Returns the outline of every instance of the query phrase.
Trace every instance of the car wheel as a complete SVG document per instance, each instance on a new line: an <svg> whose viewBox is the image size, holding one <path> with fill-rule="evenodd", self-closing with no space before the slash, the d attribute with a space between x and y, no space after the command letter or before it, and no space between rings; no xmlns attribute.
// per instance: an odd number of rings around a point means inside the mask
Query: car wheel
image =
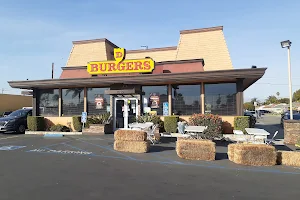
<svg viewBox="0 0 300 200"><path fill-rule="evenodd" d="M25 125L20 125L18 128L18 133L25 133L26 128Z"/></svg>

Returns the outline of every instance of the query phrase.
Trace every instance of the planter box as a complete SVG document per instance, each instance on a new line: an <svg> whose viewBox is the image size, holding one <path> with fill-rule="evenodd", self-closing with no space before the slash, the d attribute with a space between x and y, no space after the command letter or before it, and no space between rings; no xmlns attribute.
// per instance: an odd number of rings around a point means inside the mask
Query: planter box
<svg viewBox="0 0 300 200"><path fill-rule="evenodd" d="M112 134L113 132L113 128L112 124L91 124L90 123L89 128L84 128L82 132L83 132L84 135L97 135Z"/></svg>
<svg viewBox="0 0 300 200"><path fill-rule="evenodd" d="M285 120L284 123L284 143L287 144L295 145L300 138L300 121L298 120Z"/></svg>
<svg viewBox="0 0 300 200"><path fill-rule="evenodd" d="M49 134L47 135L52 134L56 134L71 135L82 135L82 132L60 132L44 131L25 131L25 134L40 135L42 135Z"/></svg>

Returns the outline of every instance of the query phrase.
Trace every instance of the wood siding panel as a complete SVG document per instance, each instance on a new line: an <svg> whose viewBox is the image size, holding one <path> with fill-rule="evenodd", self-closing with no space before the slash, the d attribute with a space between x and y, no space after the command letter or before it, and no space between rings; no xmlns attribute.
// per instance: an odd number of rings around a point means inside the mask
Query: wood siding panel
<svg viewBox="0 0 300 200"><path fill-rule="evenodd" d="M73 47L71 51L70 56L67 62L67 67L72 66L86 66L88 62L93 61L100 61L107 60L107 52L105 43L104 41L102 42L89 43L81 44L73 44Z"/></svg>
<svg viewBox="0 0 300 200"><path fill-rule="evenodd" d="M233 69L231 59L229 53L224 36L222 30L215 31L203 32L184 34L180 34L180 41L178 46L178 50L176 60L181 60L201 58L204 59L205 64L204 71L215 70L220 70Z"/></svg>

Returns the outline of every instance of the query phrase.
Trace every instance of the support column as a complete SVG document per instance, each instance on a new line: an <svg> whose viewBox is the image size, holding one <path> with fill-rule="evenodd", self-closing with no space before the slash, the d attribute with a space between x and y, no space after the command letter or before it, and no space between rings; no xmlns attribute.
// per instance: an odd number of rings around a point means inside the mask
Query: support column
<svg viewBox="0 0 300 200"><path fill-rule="evenodd" d="M168 97L169 111L169 115L172 115L172 86L170 83L168 86Z"/></svg>
<svg viewBox="0 0 300 200"><path fill-rule="evenodd" d="M38 100L39 93L38 95L39 91L38 89L33 89L32 105L32 116L39 116L39 98Z"/></svg>
<svg viewBox="0 0 300 200"><path fill-rule="evenodd" d="M242 116L243 114L243 79L238 79L236 83L236 87L237 91L236 96L236 108L237 114L238 116Z"/></svg>
<svg viewBox="0 0 300 200"><path fill-rule="evenodd" d="M205 114L205 91L204 82L201 82L201 113L204 114Z"/></svg>
<svg viewBox="0 0 300 200"><path fill-rule="evenodd" d="M110 115L113 116L114 116L114 99L113 95L110 95Z"/></svg>
<svg viewBox="0 0 300 200"><path fill-rule="evenodd" d="M84 112L87 112L87 88L84 88Z"/></svg>
<svg viewBox="0 0 300 200"><path fill-rule="evenodd" d="M58 114L60 118L62 115L62 90L63 89L59 88L59 96L58 105L59 107L58 111L59 109Z"/></svg>

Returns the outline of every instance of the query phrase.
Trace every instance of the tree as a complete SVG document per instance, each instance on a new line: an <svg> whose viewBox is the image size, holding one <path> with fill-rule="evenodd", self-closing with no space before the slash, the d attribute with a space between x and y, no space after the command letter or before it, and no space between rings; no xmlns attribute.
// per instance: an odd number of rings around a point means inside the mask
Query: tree
<svg viewBox="0 0 300 200"><path fill-rule="evenodd" d="M276 96L272 95L270 96L266 99L266 104L271 104L278 103L278 100Z"/></svg>
<svg viewBox="0 0 300 200"><path fill-rule="evenodd" d="M73 89L68 89L66 92L65 96L67 96L70 92L74 93L72 95L73 100L77 95L78 97L78 102L80 105L80 101L82 93L84 89L85 88L75 88Z"/></svg>
<svg viewBox="0 0 300 200"><path fill-rule="evenodd" d="M276 92L277 97L279 97L280 93L278 92Z"/></svg>
<svg viewBox="0 0 300 200"><path fill-rule="evenodd" d="M298 90L293 93L293 97L292 98L293 102L300 102L300 89Z"/></svg>
<svg viewBox="0 0 300 200"><path fill-rule="evenodd" d="M247 102L245 103L244 104L244 109L249 110L255 110L254 104L251 102Z"/></svg>
<svg viewBox="0 0 300 200"><path fill-rule="evenodd" d="M284 103L289 104L289 98L281 98L280 100L279 98L279 103Z"/></svg>

